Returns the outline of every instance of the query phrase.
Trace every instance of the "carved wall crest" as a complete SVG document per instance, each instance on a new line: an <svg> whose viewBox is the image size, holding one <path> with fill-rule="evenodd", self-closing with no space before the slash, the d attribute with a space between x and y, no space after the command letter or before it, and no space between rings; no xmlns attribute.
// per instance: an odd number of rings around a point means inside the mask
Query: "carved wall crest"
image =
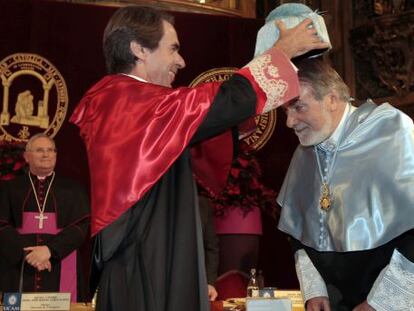
<svg viewBox="0 0 414 311"><path fill-rule="evenodd" d="M250 133L243 137L243 141L249 146L257 150L263 147L273 134L276 124L277 117L276 110L272 110L264 114L255 117L256 129L254 132ZM229 80L232 75L239 69L231 67L224 67L222 68L218 68L212 69L201 74L192 81L190 85L192 87L198 85L202 83L211 82L221 82Z"/></svg>
<svg viewBox="0 0 414 311"><path fill-rule="evenodd" d="M59 71L46 59L36 54L22 53L16 53L8 56L0 61L0 75L2 86L2 109L0 115L0 140L11 141L26 141L33 135L37 133L42 132L52 137L55 136L63 123L66 115L68 104L68 93L65 81Z"/></svg>
<svg viewBox="0 0 414 311"><path fill-rule="evenodd" d="M353 29L351 35L351 40L354 51L357 71L356 73L358 82L367 92L370 97L378 98L393 95L404 96L414 89L414 55L413 51L414 43L414 12L408 12L398 15L390 15L378 17L372 20L370 24Z"/></svg>

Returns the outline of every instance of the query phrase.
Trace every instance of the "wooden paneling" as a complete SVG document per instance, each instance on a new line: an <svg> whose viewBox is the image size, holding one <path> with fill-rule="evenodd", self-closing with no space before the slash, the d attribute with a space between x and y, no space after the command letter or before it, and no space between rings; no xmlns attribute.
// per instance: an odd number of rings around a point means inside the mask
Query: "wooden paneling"
<svg viewBox="0 0 414 311"><path fill-rule="evenodd" d="M110 1L94 0L72 0L71 2L93 3L95 4L115 6L121 6L133 4L141 4L155 6L168 10L175 11L180 11L197 13L216 14L252 18L256 18L256 0L114 0Z"/></svg>

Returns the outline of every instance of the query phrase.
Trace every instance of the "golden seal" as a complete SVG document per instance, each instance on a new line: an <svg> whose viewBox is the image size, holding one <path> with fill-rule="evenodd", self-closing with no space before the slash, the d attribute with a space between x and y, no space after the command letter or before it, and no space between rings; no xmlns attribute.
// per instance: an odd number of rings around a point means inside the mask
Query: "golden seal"
<svg viewBox="0 0 414 311"><path fill-rule="evenodd" d="M243 141L249 146L257 150L263 147L273 134L276 124L277 117L275 109L271 111L266 113L255 117L256 130L246 136L244 136ZM238 68L230 67L224 67L212 69L202 73L198 76L190 83L190 87L196 86L202 83L211 82L223 82L229 80L232 75L238 70Z"/></svg>
<svg viewBox="0 0 414 311"><path fill-rule="evenodd" d="M330 209L331 205L331 201L330 197L329 188L328 184L324 183L323 182L322 188L322 192L320 200L320 206L322 210L327 211Z"/></svg>
<svg viewBox="0 0 414 311"><path fill-rule="evenodd" d="M26 141L33 135L42 132L52 137L56 135L63 123L66 115L68 104L68 93L66 84L63 77L54 65L46 59L36 54L22 53L10 55L0 61L0 76L2 84L2 108L0 116L0 140L9 141Z"/></svg>

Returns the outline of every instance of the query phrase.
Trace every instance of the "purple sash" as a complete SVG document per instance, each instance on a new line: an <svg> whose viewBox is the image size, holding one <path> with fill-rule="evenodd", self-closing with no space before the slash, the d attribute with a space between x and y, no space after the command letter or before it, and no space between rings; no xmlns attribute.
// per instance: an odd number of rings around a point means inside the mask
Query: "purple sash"
<svg viewBox="0 0 414 311"><path fill-rule="evenodd" d="M39 220L34 217L39 215L39 213L33 212L23 212L23 217L22 228L18 228L17 231L21 234L57 234L62 230L56 227L56 213L44 213L44 216L49 218L44 220L42 229L39 229ZM61 261L60 284L60 292L71 292L71 301L76 303L77 299L77 273L76 266L77 264L76 251L73 251Z"/></svg>

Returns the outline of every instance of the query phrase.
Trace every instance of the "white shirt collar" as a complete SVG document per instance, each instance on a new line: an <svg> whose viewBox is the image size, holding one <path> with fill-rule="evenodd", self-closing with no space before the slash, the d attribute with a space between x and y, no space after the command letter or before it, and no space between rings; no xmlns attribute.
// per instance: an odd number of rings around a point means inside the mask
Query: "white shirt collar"
<svg viewBox="0 0 414 311"><path fill-rule="evenodd" d="M356 110L356 107L352 106L351 104L347 104L344 111L340 122L337 127L331 135L331 136L321 143L320 144L322 148L326 148L330 145L337 145L340 138L340 134L341 134L345 125L345 122L347 118L351 115L354 110Z"/></svg>
<svg viewBox="0 0 414 311"><path fill-rule="evenodd" d="M147 83L149 82L137 76L131 74L121 73L124 75L128 76L141 82Z"/></svg>
<svg viewBox="0 0 414 311"><path fill-rule="evenodd" d="M37 176L35 177L39 180L43 180L52 175L54 171L51 171L50 173L44 176L39 176L32 173L31 174L35 176Z"/></svg>

